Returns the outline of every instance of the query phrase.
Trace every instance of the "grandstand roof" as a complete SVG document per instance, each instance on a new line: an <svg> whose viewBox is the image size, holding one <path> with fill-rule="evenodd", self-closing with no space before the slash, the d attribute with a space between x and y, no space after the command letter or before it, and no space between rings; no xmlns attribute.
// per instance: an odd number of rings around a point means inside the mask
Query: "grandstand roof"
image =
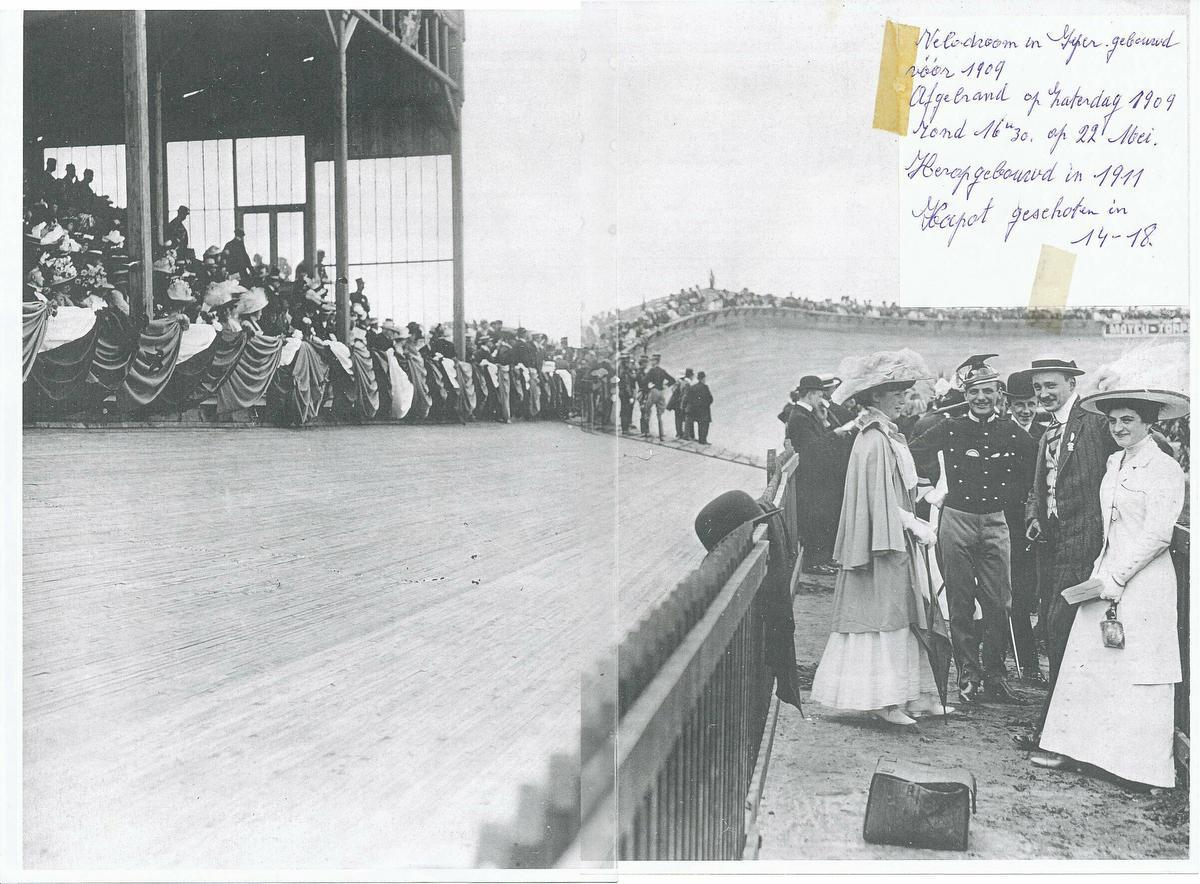
<svg viewBox="0 0 1200 884"><path fill-rule="evenodd" d="M163 126L166 139L181 140L326 132L335 120L336 56L324 11L232 10L167 12L151 10L146 14L151 74L161 68L163 92ZM112 11L27 11L24 20L25 138L38 146L120 143L124 140L121 13ZM349 106L351 118L384 120L402 117L405 125L375 126L381 133L352 136L351 157L446 152L438 137L447 111L439 84L398 54L381 38L364 27L349 46ZM461 34L462 14L442 14Z"/></svg>

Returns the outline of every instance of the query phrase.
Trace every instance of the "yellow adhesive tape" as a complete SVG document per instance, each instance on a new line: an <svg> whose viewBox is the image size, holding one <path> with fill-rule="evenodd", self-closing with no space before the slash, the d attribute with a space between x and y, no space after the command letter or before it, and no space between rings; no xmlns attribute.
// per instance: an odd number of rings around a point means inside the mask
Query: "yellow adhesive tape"
<svg viewBox="0 0 1200 884"><path fill-rule="evenodd" d="M912 70L916 59L917 47L921 29L916 26L897 24L888 19L885 24L879 76L876 95L873 127L903 136L908 134L909 107L913 86Z"/></svg>
<svg viewBox="0 0 1200 884"><path fill-rule="evenodd" d="M1045 317L1030 317L1030 322L1051 331L1061 332L1063 315L1066 306L1076 258L1076 254L1043 244L1041 250L1029 303L1029 310L1049 311L1050 315Z"/></svg>

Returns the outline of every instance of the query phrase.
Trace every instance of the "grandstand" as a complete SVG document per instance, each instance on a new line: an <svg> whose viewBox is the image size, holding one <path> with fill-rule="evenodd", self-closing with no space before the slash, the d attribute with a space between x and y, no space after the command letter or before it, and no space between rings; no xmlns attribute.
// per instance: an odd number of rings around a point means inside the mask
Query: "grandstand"
<svg viewBox="0 0 1200 884"><path fill-rule="evenodd" d="M459 123L464 15L450 11L28 12L25 21L25 201L23 550L24 858L30 869L388 868L512 863L509 830L554 759L578 755L579 655L594 656L618 586L612 512L616 461L610 444L561 424L572 408L570 362L545 336L482 321L469 339L463 315ZM241 226L255 266L236 274L249 290L230 295L232 250L221 246ZM191 259L167 236L178 204L190 206ZM274 307L308 279L297 301L314 324L289 324ZM375 324L346 280L364 276L376 319L392 316L401 324ZM453 317L449 336L413 328ZM628 550L630 566L643 569L652 550ZM550 803L534 799L532 815L547 815ZM268 303L249 310L260 285ZM484 830L501 833L485 853Z"/></svg>

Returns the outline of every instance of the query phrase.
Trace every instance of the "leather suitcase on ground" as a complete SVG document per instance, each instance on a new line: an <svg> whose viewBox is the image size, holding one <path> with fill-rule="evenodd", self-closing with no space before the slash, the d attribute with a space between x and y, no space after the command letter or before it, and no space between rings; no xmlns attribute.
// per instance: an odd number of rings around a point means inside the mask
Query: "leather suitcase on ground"
<svg viewBox="0 0 1200 884"><path fill-rule="evenodd" d="M921 763L880 758L871 781L863 830L863 839L870 843L934 849L966 851L970 817L975 808L976 786L974 775L964 769L943 768Z"/></svg>

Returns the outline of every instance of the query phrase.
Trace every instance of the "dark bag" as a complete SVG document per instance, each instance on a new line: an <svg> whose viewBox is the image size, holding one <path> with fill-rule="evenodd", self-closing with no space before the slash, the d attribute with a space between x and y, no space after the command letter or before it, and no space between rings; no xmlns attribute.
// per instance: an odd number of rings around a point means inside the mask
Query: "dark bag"
<svg viewBox="0 0 1200 884"><path fill-rule="evenodd" d="M680 386L676 384L666 406L666 411L673 411L681 406L681 397Z"/></svg>
<svg viewBox="0 0 1200 884"><path fill-rule="evenodd" d="M923 848L963 851L967 850L970 815L975 809L976 784L974 776L965 769L940 768L921 763L880 758L871 782L862 836L866 842Z"/></svg>

